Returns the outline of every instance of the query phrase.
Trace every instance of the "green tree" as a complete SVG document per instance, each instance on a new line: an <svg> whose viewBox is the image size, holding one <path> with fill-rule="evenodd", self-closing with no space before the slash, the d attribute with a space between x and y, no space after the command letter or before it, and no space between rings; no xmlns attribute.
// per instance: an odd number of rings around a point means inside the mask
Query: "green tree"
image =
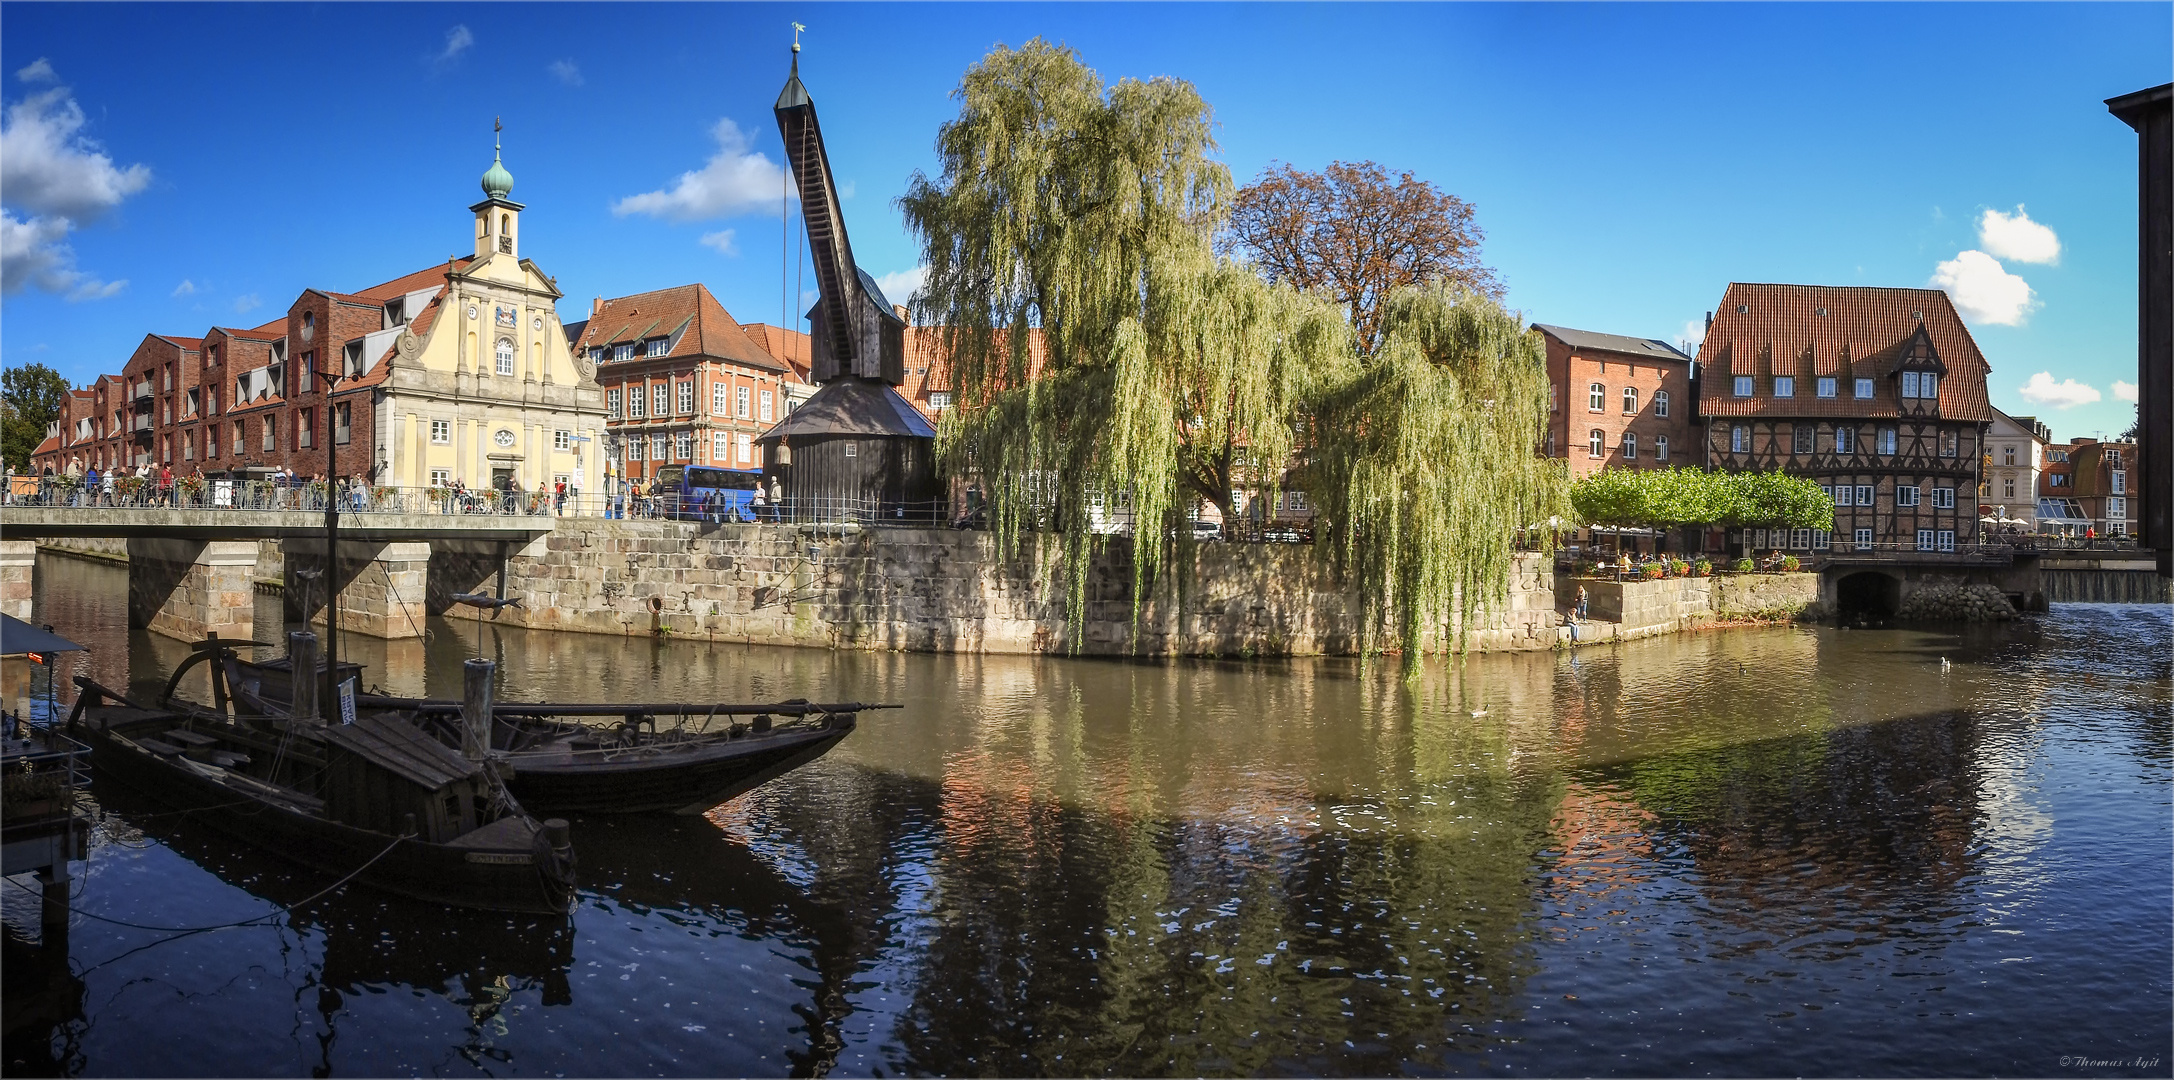
<svg viewBox="0 0 2174 1080"><path fill-rule="evenodd" d="M0 370L0 393L4 393L4 412L0 412L0 457L19 470L28 471L31 453L44 438L48 426L58 416L70 390L68 382L56 371L40 362Z"/></svg>
<svg viewBox="0 0 2174 1080"><path fill-rule="evenodd" d="M1832 527L1832 500L1813 481L1779 472L1712 472L1692 467L1661 470L1606 469L1575 481L1569 496L1581 523L1614 527L1666 528L1689 525Z"/></svg>

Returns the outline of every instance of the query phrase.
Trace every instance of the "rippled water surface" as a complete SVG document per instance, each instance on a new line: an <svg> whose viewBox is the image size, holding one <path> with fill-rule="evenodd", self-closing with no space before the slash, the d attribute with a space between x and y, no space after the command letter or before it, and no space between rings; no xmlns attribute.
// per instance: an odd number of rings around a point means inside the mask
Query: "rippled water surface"
<svg viewBox="0 0 2174 1080"><path fill-rule="evenodd" d="M2168 607L2075 606L1980 634L1782 628L1712 632L1589 652L1432 663L1417 682L1348 661L1136 664L1039 658L879 655L546 634L432 619L427 643L350 642L386 691L458 696L459 663L481 647L514 697L601 700L809 697L897 701L824 758L702 818L578 821L581 903L564 923L454 912L357 891L304 906L268 925L178 937L86 917L178 928L230 921L309 897L326 883L106 785L93 788L105 820L78 881L66 971L35 981L36 897L6 886L8 1075L1453 1074L2167 1075L2174 1060L2174 879ZM182 646L125 628L126 570L50 556L40 562L40 619L93 648L80 662L101 681L155 689Z"/></svg>

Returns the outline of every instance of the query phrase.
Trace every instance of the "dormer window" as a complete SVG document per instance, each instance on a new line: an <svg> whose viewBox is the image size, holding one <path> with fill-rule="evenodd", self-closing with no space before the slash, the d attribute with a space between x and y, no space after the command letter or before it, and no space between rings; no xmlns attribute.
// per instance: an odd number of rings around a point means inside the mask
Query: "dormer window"
<svg viewBox="0 0 2174 1080"><path fill-rule="evenodd" d="M384 313L383 328L389 329L394 327L405 326L408 320L405 310L405 298L392 300L384 306Z"/></svg>
<svg viewBox="0 0 2174 1080"><path fill-rule="evenodd" d="M347 343L344 350L344 370L348 378L359 377L363 372L363 341L359 339Z"/></svg>
<svg viewBox="0 0 2174 1080"><path fill-rule="evenodd" d="M634 360L634 343L621 343L613 347L613 361L619 362Z"/></svg>
<svg viewBox="0 0 2174 1080"><path fill-rule="evenodd" d="M646 341L644 353L645 357L660 357L666 355L668 347L668 338L657 338Z"/></svg>

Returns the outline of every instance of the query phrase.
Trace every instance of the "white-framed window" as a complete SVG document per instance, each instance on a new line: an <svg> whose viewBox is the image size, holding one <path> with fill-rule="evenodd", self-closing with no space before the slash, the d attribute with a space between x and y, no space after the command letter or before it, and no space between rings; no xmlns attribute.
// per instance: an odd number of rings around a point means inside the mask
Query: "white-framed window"
<svg viewBox="0 0 2174 1080"><path fill-rule="evenodd" d="M1669 416L1670 400L1670 393L1664 390L1657 390L1652 397L1652 404L1656 417L1665 418Z"/></svg>
<svg viewBox="0 0 2174 1080"><path fill-rule="evenodd" d="M1811 454L1815 452L1816 444L1816 428L1808 423L1800 422L1793 425L1793 454Z"/></svg>
<svg viewBox="0 0 2174 1080"><path fill-rule="evenodd" d="M1913 508L1919 505L1920 499L1920 489L1913 485L1911 486L1898 486L1895 490L1895 505L1899 508Z"/></svg>
<svg viewBox="0 0 2174 1080"><path fill-rule="evenodd" d="M1809 550L1812 542L1812 530L1808 528L1796 528L1792 530L1790 547L1796 550Z"/></svg>
<svg viewBox="0 0 2174 1080"><path fill-rule="evenodd" d="M1846 426L1838 426L1834 432L1834 445L1835 453L1839 455L1855 454L1855 428Z"/></svg>
<svg viewBox="0 0 2174 1080"><path fill-rule="evenodd" d="M1853 504L1853 488L1848 485L1833 485L1830 490L1833 502L1836 507L1847 507Z"/></svg>
<svg viewBox="0 0 2174 1080"><path fill-rule="evenodd" d="M502 337L496 342L495 353L496 373L501 376L511 376L515 374L515 344L511 339Z"/></svg>
<svg viewBox="0 0 2174 1080"><path fill-rule="evenodd" d="M1733 380L1734 397L1753 397L1755 379L1750 376L1736 376Z"/></svg>
<svg viewBox="0 0 2174 1080"><path fill-rule="evenodd" d="M1926 372L1921 375L1920 382L1920 398L1929 400L1937 398L1938 374L1933 372Z"/></svg>
<svg viewBox="0 0 2174 1080"><path fill-rule="evenodd" d="M1308 507L1304 493L1296 490L1292 490L1285 493L1285 506L1288 511L1306 511Z"/></svg>
<svg viewBox="0 0 2174 1080"><path fill-rule="evenodd" d="M1872 485L1855 485L1856 501L1857 506L1871 507L1875 505L1876 488Z"/></svg>
<svg viewBox="0 0 2174 1080"><path fill-rule="evenodd" d="M572 450L572 432L568 430L554 430L553 443L554 450L563 452Z"/></svg>
<svg viewBox="0 0 2174 1080"><path fill-rule="evenodd" d="M1601 382L1589 383L1589 411L1594 412L1604 411L1605 405L1605 387Z"/></svg>
<svg viewBox="0 0 2174 1080"><path fill-rule="evenodd" d="M1878 435L1878 454L1890 456L1896 454L1897 442L1897 434L1895 428L1880 428Z"/></svg>
<svg viewBox="0 0 2174 1080"><path fill-rule="evenodd" d="M660 357L666 355L668 348L668 338L658 338L646 341L644 356L649 357Z"/></svg>
<svg viewBox="0 0 2174 1080"><path fill-rule="evenodd" d="M276 451L278 447L278 421L276 415L268 415L263 419L262 442L262 450L267 451Z"/></svg>
<svg viewBox="0 0 2174 1080"><path fill-rule="evenodd" d="M2108 466L2118 468L2122 466L2123 462L2122 450L2115 448L2108 448L2105 453L2105 460Z"/></svg>
<svg viewBox="0 0 2174 1080"><path fill-rule="evenodd" d="M1919 395L1919 372L1902 372L1901 377L1901 397L1908 399L1916 399Z"/></svg>
<svg viewBox="0 0 2174 1080"><path fill-rule="evenodd" d="M843 444L843 457L857 457L857 444L849 441Z"/></svg>
<svg viewBox="0 0 2174 1080"><path fill-rule="evenodd" d="M1933 487L1933 504L1934 508L1949 509L1955 508L1955 487Z"/></svg>
<svg viewBox="0 0 2174 1080"><path fill-rule="evenodd" d="M1870 378L1856 378L1854 382L1854 395L1857 399L1866 400L1873 398L1874 394L1874 380Z"/></svg>
<svg viewBox="0 0 2174 1080"><path fill-rule="evenodd" d="M689 431L681 431L674 434L674 460L691 459L693 448L693 433Z"/></svg>
<svg viewBox="0 0 2174 1080"><path fill-rule="evenodd" d="M2012 466L2016 464L2016 447L2011 444L2002 446L2003 458L2003 464L2007 466Z"/></svg>
<svg viewBox="0 0 2174 1080"><path fill-rule="evenodd" d="M446 469L432 469L429 474L429 485L433 487L450 487L451 478L450 471Z"/></svg>
<svg viewBox="0 0 2174 1080"><path fill-rule="evenodd" d="M664 383L651 384L650 405L651 416L661 418L669 415L669 385Z"/></svg>
<svg viewBox="0 0 2174 1080"><path fill-rule="evenodd" d="M774 421L774 391L765 389L759 392L759 420L766 423ZM931 392L930 398L931 408L939 410L949 406L949 392Z"/></svg>
<svg viewBox="0 0 2174 1080"><path fill-rule="evenodd" d="M721 379L715 379L711 382L712 394L712 415L722 417L728 415L728 399L729 383Z"/></svg>
<svg viewBox="0 0 2174 1080"><path fill-rule="evenodd" d="M1837 377L1818 377L1815 386L1816 396L1822 398L1833 398L1837 396Z"/></svg>
<svg viewBox="0 0 2174 1080"><path fill-rule="evenodd" d="M1589 457L1596 459L1604 457L1605 453L1605 439L1604 432L1599 429L1592 429L1589 434Z"/></svg>
<svg viewBox="0 0 2174 1080"><path fill-rule="evenodd" d="M1813 531L1812 544L1812 550L1822 551L1831 550L1831 534L1829 530L1818 529Z"/></svg>
<svg viewBox="0 0 2174 1080"><path fill-rule="evenodd" d="M1654 455L1657 461L1664 462L1669 461L1669 438L1665 435L1658 435L1654 441Z"/></svg>
<svg viewBox="0 0 2174 1080"><path fill-rule="evenodd" d="M751 392L749 387L741 386L735 388L735 416L740 419L748 419L752 417L751 404Z"/></svg>
<svg viewBox="0 0 2174 1080"><path fill-rule="evenodd" d="M1622 392L1622 412L1628 415L1637 413L1639 408L1638 400L1639 396L1638 390L1633 387L1625 387Z"/></svg>
<svg viewBox="0 0 2174 1080"><path fill-rule="evenodd" d="M451 441L451 425L449 420L431 420L430 425L430 443L437 445L449 445Z"/></svg>
<svg viewBox="0 0 2174 1080"><path fill-rule="evenodd" d="M1936 536L1936 549L1941 552L1950 553L1955 552L1955 532L1951 530L1938 530Z"/></svg>
<svg viewBox="0 0 2174 1080"><path fill-rule="evenodd" d="M737 462L744 465L753 462L752 452L751 435L745 432L736 434L736 454Z"/></svg>
<svg viewBox="0 0 2174 1080"><path fill-rule="evenodd" d="M2112 470L2110 474L2111 482L2111 493L2117 495L2126 495L2126 470Z"/></svg>
<svg viewBox="0 0 2174 1080"><path fill-rule="evenodd" d="M622 401L622 391L617 388L607 389L607 416L611 419L617 419L621 417Z"/></svg>
<svg viewBox="0 0 2174 1080"><path fill-rule="evenodd" d="M730 441L730 433L722 430L713 430L712 435L712 459L721 462L729 461Z"/></svg>
<svg viewBox="0 0 2174 1080"><path fill-rule="evenodd" d="M1731 427L1731 451L1739 453L1748 452L1750 442L1748 429L1742 425L1736 425Z"/></svg>
<svg viewBox="0 0 2174 1080"><path fill-rule="evenodd" d="M651 434L650 441L651 458L655 460L669 460L669 436L660 432Z"/></svg>
<svg viewBox="0 0 2174 1080"><path fill-rule="evenodd" d="M1550 413L1558 413L1560 409L1561 387L1551 383L1550 386Z"/></svg>
<svg viewBox="0 0 2174 1080"><path fill-rule="evenodd" d="M605 360L605 351L603 347L599 346L593 346L588 349L589 360L594 364L602 364Z"/></svg>
<svg viewBox="0 0 2174 1080"><path fill-rule="evenodd" d="M1853 545L1860 550L1870 550L1873 545L1873 529L1867 527L1853 529Z"/></svg>
<svg viewBox="0 0 2174 1080"><path fill-rule="evenodd" d="M1921 529L1916 531L1917 550L1924 551L1930 551L1935 550L1936 540L1935 530L1927 529Z"/></svg>
<svg viewBox="0 0 2174 1080"><path fill-rule="evenodd" d="M621 343L613 346L613 361L618 362L634 360L635 348L633 343Z"/></svg>
<svg viewBox="0 0 2174 1080"><path fill-rule="evenodd" d="M2011 476L2003 477L2003 499L2011 499L2015 498L2015 478Z"/></svg>
<svg viewBox="0 0 2174 1080"><path fill-rule="evenodd" d="M2126 498L2118 497L2109 497L2107 501L2107 515L2109 519L2120 519L2125 520L2127 516Z"/></svg>
<svg viewBox="0 0 2174 1080"><path fill-rule="evenodd" d="M1637 458L1638 444L1637 436L1630 432L1626 432L1621 436L1620 446L1624 460L1633 460Z"/></svg>
<svg viewBox="0 0 2174 1080"><path fill-rule="evenodd" d="M694 384L691 380L677 381L677 412L681 414L690 414L694 412Z"/></svg>
<svg viewBox="0 0 2174 1080"><path fill-rule="evenodd" d="M1778 398L1789 398L1794 396L1794 377L1780 376L1774 379L1774 396Z"/></svg>
<svg viewBox="0 0 2174 1080"><path fill-rule="evenodd" d="M2053 473L2048 473L2048 486L2056 487L2065 485L2067 480L2066 474L2055 472Z"/></svg>

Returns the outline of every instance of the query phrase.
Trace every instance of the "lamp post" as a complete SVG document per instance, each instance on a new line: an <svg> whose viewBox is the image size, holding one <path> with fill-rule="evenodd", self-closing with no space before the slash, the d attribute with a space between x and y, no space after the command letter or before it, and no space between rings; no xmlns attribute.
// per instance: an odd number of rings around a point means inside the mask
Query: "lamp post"
<svg viewBox="0 0 2174 1080"><path fill-rule="evenodd" d="M326 382L324 420L321 430L325 439L327 454L325 525L325 557L324 570L327 593L324 667L318 698L322 717L329 722L336 722L340 714L337 698L338 610L340 588L337 577L336 557L338 541L338 505L336 457L337 440L334 436L334 406L332 394L344 375L336 370L325 370L317 373Z"/></svg>

